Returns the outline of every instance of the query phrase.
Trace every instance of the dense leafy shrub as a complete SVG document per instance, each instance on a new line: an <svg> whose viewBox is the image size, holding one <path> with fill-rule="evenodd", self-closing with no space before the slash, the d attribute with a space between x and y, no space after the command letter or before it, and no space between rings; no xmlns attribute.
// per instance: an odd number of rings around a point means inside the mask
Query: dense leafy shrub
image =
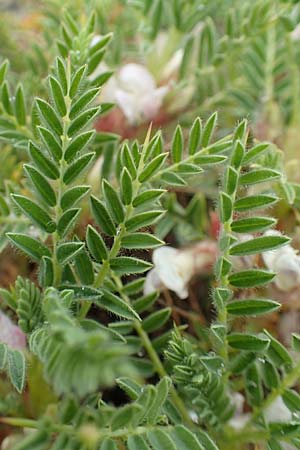
<svg viewBox="0 0 300 450"><path fill-rule="evenodd" d="M37 449L220 450L250 448L251 444L266 445L269 450L300 446L300 398L296 388L300 375L299 336L294 334L289 352L267 329L260 332L248 325L252 318L277 311L281 304L255 291L271 282L277 274L262 267L253 256L288 246L291 239L273 229L277 222L269 208L280 200L280 192L292 203L295 197L294 186L287 182L276 146L254 140L246 120L242 120L232 129L217 133L217 112L205 120L195 117L191 126L179 125L173 130L170 144L164 140L164 133L149 128L142 140L121 141L116 134L96 131L92 125L112 107L107 103L99 104L99 92L111 76L110 71L97 71L113 36L109 33L94 40L96 14L77 22L71 14L65 12L60 31L57 54L49 66L46 81L37 86L38 95L32 103L22 84L15 86L10 80L9 64L5 59L0 68L1 99L0 138L19 155L24 175L17 183L4 183L0 200L1 247L11 245L36 265L35 280L20 275L9 289L0 289L3 309L11 310L27 340L27 346L14 347L8 341L0 343L0 368L19 394L27 389L33 395L35 383L44 401L39 412L22 418L4 408L3 424L35 430L24 434L14 446L14 450ZM158 291L143 294L144 274L152 268L147 251L162 246L163 240L176 224L176 233L180 234L182 222L188 235L199 239L204 233L196 227L200 204L195 196L183 213L172 190L185 188L201 179L220 179L217 208L220 226L211 301L213 311L209 327L196 332L172 324L172 304L160 308ZM200 36L199 72L212 70L214 78L227 63L221 56L235 54L237 42L244 39L251 42L258 31L281 18L278 30L289 25L291 19L280 11L275 13L270 2L247 3L250 8L241 8L241 28L233 10L227 17L226 39L217 38L213 20L207 20ZM148 39L154 39L162 23L165 2L156 1L153 8L150 2L137 2L132 6L147 15L151 9ZM182 2L175 2L176 28L186 34L198 19L198 2L192 2L186 11ZM230 95L240 101L243 114L248 115L247 108L259 91L244 92L242 87L232 85ZM100 185L91 186L87 175L105 143ZM195 38L187 38L179 76L185 78ZM272 420L268 411L280 404L291 418L287 421ZM106 395L117 387L121 403ZM290 99L287 95L286 121L291 113ZM256 47L258 60L261 55L261 46ZM253 80L252 67L246 74ZM263 31L259 38L263 44L265 35ZM246 408L237 407L244 400Z"/></svg>

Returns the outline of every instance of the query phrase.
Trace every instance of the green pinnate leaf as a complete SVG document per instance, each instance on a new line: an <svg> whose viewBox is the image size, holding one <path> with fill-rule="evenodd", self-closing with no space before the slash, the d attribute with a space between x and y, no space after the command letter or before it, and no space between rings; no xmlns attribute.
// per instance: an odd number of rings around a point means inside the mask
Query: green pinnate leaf
<svg viewBox="0 0 300 450"><path fill-rule="evenodd" d="M69 189L65 191L61 199L60 205L63 210L65 210L75 206L90 190L90 186L87 186L84 185L80 186L76 186Z"/></svg>
<svg viewBox="0 0 300 450"><path fill-rule="evenodd" d="M264 182L272 182L276 180L281 178L281 173L277 171L272 169L262 168L263 169L259 169L251 171L241 175L239 181L240 185L251 185Z"/></svg>
<svg viewBox="0 0 300 450"><path fill-rule="evenodd" d="M62 147L60 139L57 139L57 138L51 131L46 128L39 126L38 129L42 141L46 147L50 157L53 157L56 161L60 161L60 160L62 156Z"/></svg>
<svg viewBox="0 0 300 450"><path fill-rule="evenodd" d="M39 284L44 288L50 286L52 286L54 281L54 271L52 259L47 256L43 256L41 259L39 274Z"/></svg>
<svg viewBox="0 0 300 450"><path fill-rule="evenodd" d="M11 196L14 202L22 211L25 215L42 229L49 233L53 233L56 229L56 225L48 213L37 204L28 198L24 196L16 194L12 194Z"/></svg>
<svg viewBox="0 0 300 450"><path fill-rule="evenodd" d="M190 155L194 155L198 150L200 145L201 139L202 130L202 126L201 119L197 117L194 122L190 131L189 136L189 145L188 149Z"/></svg>
<svg viewBox="0 0 300 450"><path fill-rule="evenodd" d="M163 377L157 385L156 388L156 395L154 400L148 412L148 423L152 423L155 424L159 415L160 415L163 407L168 397L172 384L171 379L168 377Z"/></svg>
<svg viewBox="0 0 300 450"><path fill-rule="evenodd" d="M99 305L118 316L123 317L130 320L136 320L136 319L140 320L139 316L130 305L120 298L106 289L102 289L103 295L97 302Z"/></svg>
<svg viewBox="0 0 300 450"><path fill-rule="evenodd" d="M175 450L178 448L174 443L171 438L165 431L157 429L157 430L150 431L147 433L147 437L152 447L156 449L157 450L164 450L166 449L171 450Z"/></svg>
<svg viewBox="0 0 300 450"><path fill-rule="evenodd" d="M266 337L262 335L260 337L252 334L236 333L231 333L227 338L229 345L234 348L241 350L257 352L261 352L266 350L270 344L270 340Z"/></svg>
<svg viewBox="0 0 300 450"><path fill-rule="evenodd" d="M260 366L259 368L261 372L261 375L263 383L267 388L271 390L276 388L279 386L280 382L280 376L277 369L275 367L268 359L265 359L260 362Z"/></svg>
<svg viewBox="0 0 300 450"><path fill-rule="evenodd" d="M73 139L67 148L65 152L64 157L65 161L69 162L73 160L78 153L83 151L86 147L87 145L91 143L95 135L95 130L90 130L80 134Z"/></svg>
<svg viewBox="0 0 300 450"><path fill-rule="evenodd" d="M127 144L124 144L122 151L121 157L123 165L125 166L130 174L132 179L134 180L136 177L137 173L137 169L133 158L130 150Z"/></svg>
<svg viewBox="0 0 300 450"><path fill-rule="evenodd" d="M17 121L19 125L24 126L26 125L26 107L24 93L22 85L19 85L17 88L15 100L15 114Z"/></svg>
<svg viewBox="0 0 300 450"><path fill-rule="evenodd" d="M214 442L207 433L202 430L197 430L197 437L199 441L205 450L219 450L215 443Z"/></svg>
<svg viewBox="0 0 300 450"><path fill-rule="evenodd" d="M0 86L2 85L5 79L6 75L9 65L9 61L6 59L1 63L0 68Z"/></svg>
<svg viewBox="0 0 300 450"><path fill-rule="evenodd" d="M274 219L270 217L247 217L247 218L236 220L232 222L231 227L232 231L238 233L249 233L261 231L264 231L271 227L275 225L277 221Z"/></svg>
<svg viewBox="0 0 300 450"><path fill-rule="evenodd" d="M248 211L257 209L264 208L274 205L278 200L278 197L277 197L273 195L266 195L260 194L262 195L256 195L244 197L240 199L236 200L235 204L234 205L234 209L237 211Z"/></svg>
<svg viewBox="0 0 300 450"><path fill-rule="evenodd" d="M113 33L107 33L107 34L98 39L94 45L90 47L89 51L89 55L93 55L95 53L99 50L104 48L110 42L113 37Z"/></svg>
<svg viewBox="0 0 300 450"><path fill-rule="evenodd" d="M69 116L71 120L75 119L76 116L80 113L96 98L99 93L99 88L94 88L84 92L72 105Z"/></svg>
<svg viewBox="0 0 300 450"><path fill-rule="evenodd" d="M121 224L124 219L124 210L118 194L115 189L108 181L104 179L102 184L102 188L105 200L107 207L109 209L111 217L119 224L120 222Z"/></svg>
<svg viewBox="0 0 300 450"><path fill-rule="evenodd" d="M282 396L283 400L286 405L292 412L296 412L300 411L300 396L296 391L291 389L287 389L283 394Z"/></svg>
<svg viewBox="0 0 300 450"><path fill-rule="evenodd" d="M222 155L218 155L210 154L211 155L200 153L199 151L199 154L195 154L194 157L194 162L202 166L203 165L214 165L222 163L227 160L227 157Z"/></svg>
<svg viewBox="0 0 300 450"><path fill-rule="evenodd" d="M231 285L240 288L247 288L259 286L266 284L272 281L277 274L264 270L256 269L249 269L251 270L246 270L235 273L229 276L229 281Z"/></svg>
<svg viewBox="0 0 300 450"><path fill-rule="evenodd" d="M152 264L148 262L141 260L137 258L131 257L120 256L115 258L110 259L110 266L113 271L120 275L126 274L137 273L142 273L148 270L152 267Z"/></svg>
<svg viewBox="0 0 300 450"><path fill-rule="evenodd" d="M225 184L225 190L228 195L230 195L234 194L237 188L238 184L238 173L236 169L230 166L228 166L225 173L225 181L224 186Z"/></svg>
<svg viewBox="0 0 300 450"><path fill-rule="evenodd" d="M57 57L56 60L56 69L59 82L63 92L63 94L65 97L68 93L68 83L67 79L66 68L63 60L59 57Z"/></svg>
<svg viewBox="0 0 300 450"><path fill-rule="evenodd" d="M234 147L231 158L231 165L236 169L240 168L241 164L243 160L244 154L245 153L244 148L241 142L240 141L236 141Z"/></svg>
<svg viewBox="0 0 300 450"><path fill-rule="evenodd" d="M123 248L134 249L146 249L155 248L160 246L164 244L164 242L159 239L155 236L151 234L147 233L141 233L135 232L137 233L133 233L126 235L122 238L121 245Z"/></svg>
<svg viewBox="0 0 300 450"><path fill-rule="evenodd" d="M267 354L268 357L275 365L277 367L283 366L292 367L293 363L293 361L292 357L286 348L266 330L264 330L264 333L268 339L269 339L270 343Z"/></svg>
<svg viewBox="0 0 300 450"><path fill-rule="evenodd" d="M124 168L121 175L121 192L122 200L125 205L129 205L132 201L133 189L132 184L132 180L129 172L125 166Z"/></svg>
<svg viewBox="0 0 300 450"><path fill-rule="evenodd" d="M158 298L158 293L157 291L141 297L134 301L133 304L135 311L139 313L143 312L150 308Z"/></svg>
<svg viewBox="0 0 300 450"><path fill-rule="evenodd" d="M99 201L96 197L92 196L91 197L91 207L93 215L96 221L99 226L104 232L110 236L114 236L116 233L116 228L110 215L103 203Z"/></svg>
<svg viewBox="0 0 300 450"><path fill-rule="evenodd" d="M41 118L49 128L49 129L53 131L59 136L61 136L63 132L62 125L58 116L54 109L49 103L42 99L37 98L36 100L37 108Z"/></svg>
<svg viewBox="0 0 300 450"><path fill-rule="evenodd" d="M18 392L21 393L23 390L25 385L26 365L25 358L22 352L18 350L14 350L8 349L7 358L8 375L11 382Z"/></svg>
<svg viewBox="0 0 300 450"><path fill-rule="evenodd" d="M148 180L158 172L159 170L163 165L168 155L168 153L162 153L154 158L144 169L141 173L139 177L139 181L142 183Z"/></svg>
<svg viewBox="0 0 300 450"><path fill-rule="evenodd" d="M57 248L57 259L60 264L66 264L70 261L74 259L77 254L84 248L84 243L80 242L69 242L65 243L61 243Z"/></svg>
<svg viewBox="0 0 300 450"><path fill-rule="evenodd" d="M79 278L81 283L84 285L92 285L94 282L94 273L93 264L91 260L87 251L86 251L84 247L80 252L76 254L75 258L74 263L75 270Z"/></svg>
<svg viewBox="0 0 300 450"><path fill-rule="evenodd" d="M4 109L7 114L12 116L13 114L13 109L11 99L11 95L8 83L7 81L4 81L3 85L2 83L1 94L1 99L2 105Z"/></svg>
<svg viewBox="0 0 300 450"><path fill-rule="evenodd" d="M247 368L245 372L245 386L246 396L248 404L253 407L258 406L262 403L263 399L263 395L262 378L257 364L255 363Z"/></svg>
<svg viewBox="0 0 300 450"><path fill-rule="evenodd" d="M242 142L244 142L246 137L247 137L247 120L244 119L238 124L234 132L233 140L235 141L239 140Z"/></svg>
<svg viewBox="0 0 300 450"><path fill-rule="evenodd" d="M143 227L145 227L153 224L159 220L162 216L164 213L164 211L159 210L156 210L147 212L137 214L133 217L125 222L125 226L128 232L129 231L135 231Z"/></svg>
<svg viewBox="0 0 300 450"><path fill-rule="evenodd" d="M57 111L60 116L63 117L66 115L67 111L63 91L61 86L59 82L52 76L50 76L49 79L50 91Z"/></svg>
<svg viewBox="0 0 300 450"><path fill-rule="evenodd" d="M217 122L217 113L215 112L209 117L204 127L202 135L201 143L202 147L207 147L209 144L213 135Z"/></svg>
<svg viewBox="0 0 300 450"><path fill-rule="evenodd" d="M258 253L264 252L276 249L288 244L290 242L290 238L283 236L279 236L263 236L241 243L233 245L230 249L230 254L234 256L240 256Z"/></svg>
<svg viewBox="0 0 300 450"><path fill-rule="evenodd" d="M50 257L51 255L48 247L36 239L21 233L7 233L6 235L11 242L17 247L28 255L33 259L38 261L44 256Z"/></svg>
<svg viewBox="0 0 300 450"><path fill-rule="evenodd" d="M167 190L161 189L152 189L142 192L135 197L133 201L133 206L135 207L144 206L154 202L158 200L166 191Z"/></svg>
<svg viewBox="0 0 300 450"><path fill-rule="evenodd" d="M29 153L31 157L32 160L38 169L47 177L53 180L55 180L59 178L59 171L57 167L50 159L45 156L41 150L30 141L29 144Z"/></svg>
<svg viewBox="0 0 300 450"><path fill-rule="evenodd" d="M164 182L166 184L176 186L184 186L186 185L186 181L180 176L176 173L169 171L162 173L160 180Z"/></svg>
<svg viewBox="0 0 300 450"><path fill-rule="evenodd" d="M31 181L35 189L48 206L52 207L56 205L56 196L54 191L52 187L45 177L36 169L32 166L28 164L24 164L24 169L27 175Z"/></svg>
<svg viewBox="0 0 300 450"><path fill-rule="evenodd" d="M90 122L94 120L99 113L101 108L97 106L86 110L84 111L73 120L72 121L68 129L68 137L72 137L81 130L87 126Z"/></svg>
<svg viewBox="0 0 300 450"><path fill-rule="evenodd" d="M219 201L220 213L220 217L221 221L223 224L230 220L230 219L232 215L233 208L232 201L230 196L224 192L220 193Z"/></svg>
<svg viewBox="0 0 300 450"><path fill-rule="evenodd" d="M62 239L66 236L75 225L81 211L81 209L79 208L73 208L65 211L61 216L57 224L57 231L59 235Z"/></svg>
<svg viewBox="0 0 300 450"><path fill-rule="evenodd" d="M91 152L92 153L87 153L81 156L72 162L67 168L64 173L63 178L63 182L67 185L71 183L72 182L83 173L87 169L94 159L95 157L95 153Z"/></svg>
<svg viewBox="0 0 300 450"><path fill-rule="evenodd" d="M72 78L71 83L69 94L71 98L71 99L76 95L84 80L87 67L85 64L84 66L82 66L77 70Z"/></svg>
<svg viewBox="0 0 300 450"><path fill-rule="evenodd" d="M86 240L88 248L90 252L93 257L97 262L101 262L106 259L108 255L108 251L104 241L100 234L90 225L88 225L86 236Z"/></svg>
<svg viewBox="0 0 300 450"><path fill-rule="evenodd" d="M170 316L171 312L171 309L167 307L155 312L151 314L143 320L143 324L142 325L144 330L149 333L161 328L168 320Z"/></svg>
<svg viewBox="0 0 300 450"><path fill-rule="evenodd" d="M272 300L264 299L259 299L255 298L255 299L236 300L227 304L227 310L230 314L240 316L255 316L273 312L277 310L281 307L280 303L276 302Z"/></svg>
<svg viewBox="0 0 300 450"><path fill-rule="evenodd" d="M174 429L174 430L171 431L172 440L173 439L178 449L183 450L205 450L204 448L199 442L195 434L193 433L184 426L182 425L176 425Z"/></svg>
<svg viewBox="0 0 300 450"><path fill-rule="evenodd" d="M244 156L243 161L243 165L249 164L249 163L258 158L269 149L270 145L269 143L259 143L252 148L247 151Z"/></svg>
<svg viewBox="0 0 300 450"><path fill-rule="evenodd" d="M111 429L114 431L132 424L136 416L139 416L142 410L142 406L134 403L130 404L128 404L117 410L113 416L111 422Z"/></svg>
<svg viewBox="0 0 300 450"><path fill-rule="evenodd" d="M127 442L128 450L151 450L150 446L148 445L143 437L138 435L131 435L133 436L129 436Z"/></svg>
<svg viewBox="0 0 300 450"><path fill-rule="evenodd" d="M179 163L182 159L184 142L183 144L183 134L180 125L177 125L173 138L171 148L172 159L174 163Z"/></svg>
<svg viewBox="0 0 300 450"><path fill-rule="evenodd" d="M100 449L101 450L118 450L117 444L111 439L107 438L105 438L102 443Z"/></svg>

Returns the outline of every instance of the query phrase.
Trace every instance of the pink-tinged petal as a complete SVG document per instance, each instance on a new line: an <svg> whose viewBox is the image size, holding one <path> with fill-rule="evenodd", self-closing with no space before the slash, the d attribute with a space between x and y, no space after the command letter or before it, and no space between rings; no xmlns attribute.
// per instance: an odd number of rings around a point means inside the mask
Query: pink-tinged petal
<svg viewBox="0 0 300 450"><path fill-rule="evenodd" d="M0 342L7 344L10 347L16 349L22 349L26 347L26 337L22 330L17 326L13 324L9 317L4 314L5 313L0 312Z"/></svg>

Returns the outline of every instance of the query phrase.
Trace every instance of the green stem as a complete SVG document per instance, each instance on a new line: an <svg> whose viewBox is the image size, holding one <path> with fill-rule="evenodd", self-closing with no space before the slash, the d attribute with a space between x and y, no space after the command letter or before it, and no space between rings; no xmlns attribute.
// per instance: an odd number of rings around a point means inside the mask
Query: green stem
<svg viewBox="0 0 300 450"><path fill-rule="evenodd" d="M149 357L152 362L156 372L161 378L168 375L157 353L153 347L152 343L147 333L143 330L141 322L135 320L134 327ZM194 427L194 424L190 417L190 416L182 400L179 396L174 386L172 386L170 391L172 400L175 405L180 413L182 417L184 422L191 427Z"/></svg>
<svg viewBox="0 0 300 450"><path fill-rule="evenodd" d="M24 418L8 417L3 417L1 418L0 419L0 423L2 423L15 427L27 428L32 429L38 429L39 427L39 421ZM51 424L50 427L52 432L68 432L74 434L74 430L72 426L56 424Z"/></svg>
<svg viewBox="0 0 300 450"><path fill-rule="evenodd" d="M148 335L142 327L142 323L138 320L133 321L134 328L141 340L143 347L146 351L154 367L156 373L162 378L168 375L156 351L153 346L151 341ZM179 396L174 386L172 386L170 391L173 402L182 416L184 422L191 427L195 426L194 425L186 408L183 401ZM119 276L113 275L114 280L121 296L128 304L131 304L130 298L123 292L123 284Z"/></svg>
<svg viewBox="0 0 300 450"><path fill-rule="evenodd" d="M69 116L71 108L71 100L68 94L64 97L67 112L64 118L63 116L63 133L61 137L62 143L62 157L60 162L59 177L56 188L57 192L57 203L54 211L55 221L57 224L62 213L62 210L60 205L62 196L65 190L65 186L63 180L66 164L64 157L65 153L69 143L68 130L70 122L70 118ZM53 257L54 279L53 285L58 286L61 281L61 276L62 272L61 267L57 259L57 246L60 239L59 235L56 231L53 235ZM70 57L68 60L66 73L67 77L67 92L69 92L69 88L71 83L71 68Z"/></svg>

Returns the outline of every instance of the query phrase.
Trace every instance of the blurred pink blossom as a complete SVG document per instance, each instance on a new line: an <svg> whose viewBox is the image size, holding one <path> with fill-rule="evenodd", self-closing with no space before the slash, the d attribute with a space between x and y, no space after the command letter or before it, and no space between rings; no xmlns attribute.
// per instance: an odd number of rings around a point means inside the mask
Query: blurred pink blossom
<svg viewBox="0 0 300 450"><path fill-rule="evenodd" d="M14 325L10 318L4 314L5 313L0 312L0 343L5 343L10 347L16 349L22 349L26 347L26 337L22 330L16 325Z"/></svg>

